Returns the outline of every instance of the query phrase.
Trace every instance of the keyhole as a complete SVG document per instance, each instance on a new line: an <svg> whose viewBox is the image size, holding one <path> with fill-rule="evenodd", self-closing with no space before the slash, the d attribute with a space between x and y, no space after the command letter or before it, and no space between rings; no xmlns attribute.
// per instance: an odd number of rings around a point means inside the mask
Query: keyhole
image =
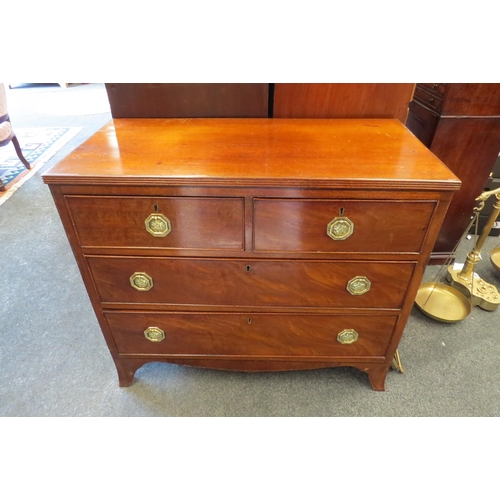
<svg viewBox="0 0 500 500"><path fill-rule="evenodd" d="M252 323L252 319L250 317L248 320L248 324L251 324Z"/></svg>
<svg viewBox="0 0 500 500"><path fill-rule="evenodd" d="M158 212L158 205L156 204L153 205L154 211L154 212Z"/></svg>
<svg viewBox="0 0 500 500"><path fill-rule="evenodd" d="M339 211L339 215L342 216L344 215L344 209L342 206Z"/></svg>
<svg viewBox="0 0 500 500"><path fill-rule="evenodd" d="M250 272L251 271L251 267L252 266L248 265L246 267L246 272Z"/></svg>

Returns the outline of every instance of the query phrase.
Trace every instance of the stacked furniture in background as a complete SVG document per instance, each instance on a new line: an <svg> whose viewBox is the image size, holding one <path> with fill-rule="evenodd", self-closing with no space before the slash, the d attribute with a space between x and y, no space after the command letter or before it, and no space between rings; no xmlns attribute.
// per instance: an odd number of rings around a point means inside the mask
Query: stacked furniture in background
<svg viewBox="0 0 500 500"><path fill-rule="evenodd" d="M500 151L500 84L418 83L412 100L406 126L462 180L461 190L455 194L431 257L431 263L435 264L442 263L453 257L454 250L466 229L476 203L475 198L479 196L487 184L492 167Z"/></svg>
<svg viewBox="0 0 500 500"><path fill-rule="evenodd" d="M113 118L274 118L395 118L405 124L415 85L411 83L318 84L314 83L286 84L253 83L249 84L209 83L170 84L166 83L105 83Z"/></svg>
<svg viewBox="0 0 500 500"><path fill-rule="evenodd" d="M221 84L201 83L196 84L138 83L105 83L113 118L199 118L203 117L222 118L267 118L269 113L269 84L262 83L244 84L233 84L225 83Z"/></svg>
<svg viewBox="0 0 500 500"><path fill-rule="evenodd" d="M395 118L404 124L407 117L409 104L412 99L415 83L390 84L380 83L345 84L331 84L289 83L283 84L275 83L274 91L273 118Z"/></svg>

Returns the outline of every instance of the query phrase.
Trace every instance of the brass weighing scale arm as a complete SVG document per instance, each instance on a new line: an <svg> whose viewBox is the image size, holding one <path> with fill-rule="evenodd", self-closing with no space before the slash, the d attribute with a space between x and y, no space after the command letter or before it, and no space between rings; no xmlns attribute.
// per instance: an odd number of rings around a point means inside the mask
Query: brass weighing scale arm
<svg viewBox="0 0 500 500"><path fill-rule="evenodd" d="M469 297L473 306L478 306L484 310L493 311L497 309L500 304L500 294L495 286L481 279L474 271L475 266L481 259L481 250L484 243L500 212L500 188L483 193L475 200L480 202L475 211L477 214L484 206L484 202L491 196L495 195L496 199L491 213L472 251L468 253L465 264L461 267L457 264L448 266L446 278L452 286Z"/></svg>

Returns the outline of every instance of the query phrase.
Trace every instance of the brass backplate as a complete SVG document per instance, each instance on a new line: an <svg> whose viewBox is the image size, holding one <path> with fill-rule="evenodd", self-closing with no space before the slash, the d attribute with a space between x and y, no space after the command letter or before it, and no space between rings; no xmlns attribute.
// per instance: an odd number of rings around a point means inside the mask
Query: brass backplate
<svg viewBox="0 0 500 500"><path fill-rule="evenodd" d="M157 327L148 327L144 332L145 337L150 341L153 342L160 342L165 339L165 335L164 331Z"/></svg>
<svg viewBox="0 0 500 500"><path fill-rule="evenodd" d="M146 228L149 233L156 237L164 237L171 232L171 222L167 217L162 214L158 213L153 213L146 218L145 223Z"/></svg>
<svg viewBox="0 0 500 500"><path fill-rule="evenodd" d="M142 291L146 291L150 290L153 286L153 279L147 274L143 272L135 272L130 277L130 282L132 287L137 290Z"/></svg>
<svg viewBox="0 0 500 500"><path fill-rule="evenodd" d="M362 295L366 293L370 290L371 284L370 280L364 276L356 276L349 281L347 285L347 290L353 295Z"/></svg>
<svg viewBox="0 0 500 500"><path fill-rule="evenodd" d="M327 228L327 235L334 240L344 240L353 234L354 228L354 224L349 218L345 217L337 217L328 223Z"/></svg>
<svg viewBox="0 0 500 500"><path fill-rule="evenodd" d="M341 344L351 344L357 341L359 337L359 335L355 330L351 329L346 329L344 330L338 334L337 339Z"/></svg>

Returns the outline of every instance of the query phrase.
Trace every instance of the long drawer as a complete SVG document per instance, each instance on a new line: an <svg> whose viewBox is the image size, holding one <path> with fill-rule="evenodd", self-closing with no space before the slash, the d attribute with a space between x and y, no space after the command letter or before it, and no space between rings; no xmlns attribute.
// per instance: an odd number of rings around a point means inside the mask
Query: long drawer
<svg viewBox="0 0 500 500"><path fill-rule="evenodd" d="M176 305L274 306L372 308L400 308L415 266L414 262L373 262L301 260L294 261L276 260L210 259L124 257L109 257L98 256L86 258L102 302L149 303Z"/></svg>
<svg viewBox="0 0 500 500"><path fill-rule="evenodd" d="M426 231L435 207L435 202L425 201L378 201L314 200L256 199L254 203L254 251L259 252L294 252L313 253L360 252L365 253L420 252Z"/></svg>
<svg viewBox="0 0 500 500"><path fill-rule="evenodd" d="M138 313L106 312L105 316L120 354L152 354L266 356L383 356L399 317L394 315L375 316L357 315L308 315L189 313Z"/></svg>
<svg viewBox="0 0 500 500"><path fill-rule="evenodd" d="M240 198L150 197L116 196L65 196L66 202L81 245L87 247L169 248L184 249L215 249L244 250L244 199Z"/></svg>

